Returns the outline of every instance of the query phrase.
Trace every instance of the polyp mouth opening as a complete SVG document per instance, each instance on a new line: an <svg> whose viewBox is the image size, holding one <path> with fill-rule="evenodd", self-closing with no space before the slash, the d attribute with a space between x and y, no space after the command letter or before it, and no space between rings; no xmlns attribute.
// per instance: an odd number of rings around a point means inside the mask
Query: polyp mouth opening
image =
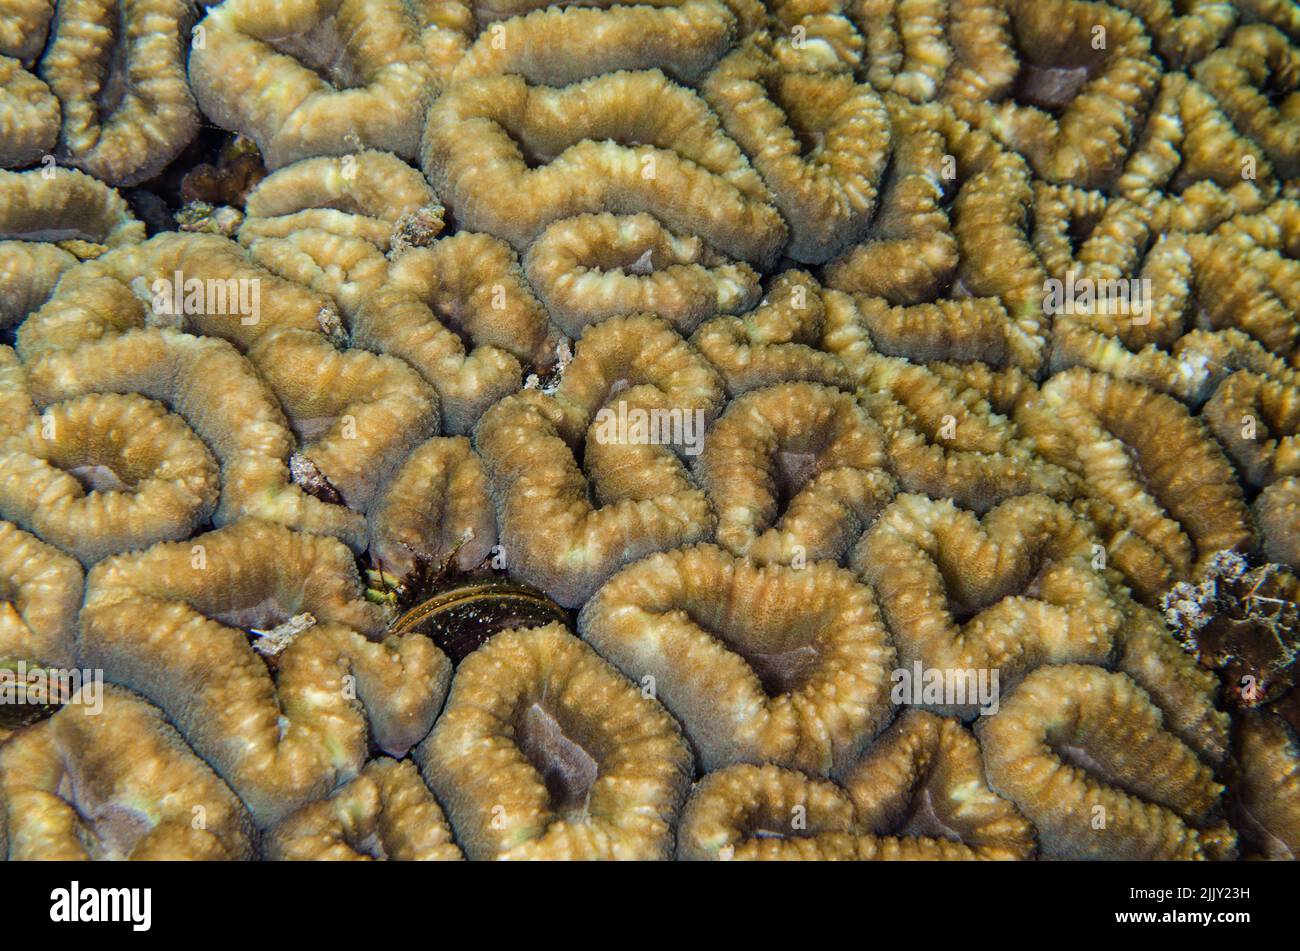
<svg viewBox="0 0 1300 951"><path fill-rule="evenodd" d="M1086 65L1069 67L1043 66L1025 61L1016 79L1014 90L1014 99L1023 105L1040 109L1058 118L1064 113L1091 77L1091 69Z"/></svg>
<svg viewBox="0 0 1300 951"><path fill-rule="evenodd" d="M516 740L520 750L537 771L546 787L554 811L562 815L585 813L590 791L599 774L599 764L581 745L566 734L560 722L539 703L534 703L522 712L517 723Z"/></svg>

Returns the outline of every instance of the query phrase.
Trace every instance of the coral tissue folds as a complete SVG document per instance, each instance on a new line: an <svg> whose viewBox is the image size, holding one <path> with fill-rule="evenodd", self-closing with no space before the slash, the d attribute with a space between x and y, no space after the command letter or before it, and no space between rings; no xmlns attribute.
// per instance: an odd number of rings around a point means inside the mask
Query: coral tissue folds
<svg viewBox="0 0 1300 951"><path fill-rule="evenodd" d="M1300 12L1276 0L0 0L0 852L10 859L460 860L511 859L1296 859L1300 832Z"/></svg>

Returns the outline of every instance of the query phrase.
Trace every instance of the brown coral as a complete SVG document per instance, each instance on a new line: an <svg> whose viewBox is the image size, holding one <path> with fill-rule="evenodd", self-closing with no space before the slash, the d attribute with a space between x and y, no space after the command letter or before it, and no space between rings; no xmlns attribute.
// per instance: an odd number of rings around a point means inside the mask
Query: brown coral
<svg viewBox="0 0 1300 951"><path fill-rule="evenodd" d="M1045 667L1029 675L1003 704L999 715L982 719L976 727L991 788L1013 801L1035 826L1044 857L1082 859L1213 859L1233 856L1236 836L1217 815L1223 788L1190 749L1162 728L1161 713L1129 677L1089 666Z"/></svg>
<svg viewBox="0 0 1300 951"><path fill-rule="evenodd" d="M397 861L451 861L463 859L440 808L412 763L384 757L370 761L357 777L334 791L328 798L303 807L269 831L262 848L271 860L310 861L388 860Z"/></svg>
<svg viewBox="0 0 1300 951"><path fill-rule="evenodd" d="M60 104L47 85L33 74L32 68L45 45L49 21L53 13L53 3L48 0L23 0L7 3L0 13L0 167L21 166L35 161L53 149L57 139L60 121Z"/></svg>
<svg viewBox="0 0 1300 951"><path fill-rule="evenodd" d="M1255 509L1263 540L1263 550L1270 560L1287 565L1296 571L1300 571L1300 478L1292 477L1279 480L1262 491L1256 502Z"/></svg>
<svg viewBox="0 0 1300 951"><path fill-rule="evenodd" d="M425 248L415 248L402 255L390 268L387 283L362 300L353 318L353 344L399 358L414 367L438 392L448 433L467 434L489 406L521 386L525 367L548 368L553 361L557 337L545 311L529 287L509 245L488 235L463 231Z"/></svg>
<svg viewBox="0 0 1300 951"><path fill-rule="evenodd" d="M187 538L209 518L216 506L220 487L218 468L210 453L181 417L168 413L162 405L134 394L90 394L47 407L0 455L0 514L89 565L110 554L145 547L156 541Z"/></svg>
<svg viewBox="0 0 1300 951"><path fill-rule="evenodd" d="M1076 0L1007 0L990 6L989 15L954 18L950 31L956 60L946 80L947 97L958 113L1026 156L1038 174L1050 181L1102 188L1117 174L1154 94L1161 74L1147 35L1136 17L1106 4Z"/></svg>
<svg viewBox="0 0 1300 951"><path fill-rule="evenodd" d="M529 85L518 76L502 76L457 83L431 107L422 150L424 172L463 227L500 236L522 251L551 221L584 213L651 213L673 232L697 235L721 253L763 268L773 261L787 233L764 183L700 97L655 71L611 73L558 89Z"/></svg>
<svg viewBox="0 0 1300 951"><path fill-rule="evenodd" d="M722 404L722 383L707 363L664 322L650 317L614 318L587 328L553 396L530 388L500 401L486 413L475 431L475 443L488 472L508 568L567 607L579 606L615 570L640 556L709 538L715 521L705 495L695 484L677 452L698 451L706 427Z"/></svg>
<svg viewBox="0 0 1300 951"><path fill-rule="evenodd" d="M725 58L701 85L702 93L721 118L723 126L747 154L770 189L791 233L784 253L798 262L823 262L864 233L874 208L877 186L889 152L889 118L879 98L869 86L855 83L850 76L785 71L762 45L751 42Z"/></svg>
<svg viewBox="0 0 1300 951"><path fill-rule="evenodd" d="M188 747L159 710L123 688L103 687L102 709L92 714L90 707L69 706L0 747L0 806L7 818L8 854L10 860L248 860L254 856L254 832L248 812L230 788Z"/></svg>
<svg viewBox="0 0 1300 951"><path fill-rule="evenodd" d="M1300 52L1282 32L1268 25L1254 24L1242 27L1233 33L1229 44L1217 50L1196 67L1195 76L1218 101L1237 129L1261 145L1281 177L1292 178L1300 173L1300 121L1294 112L1300 85Z"/></svg>
<svg viewBox="0 0 1300 951"><path fill-rule="evenodd" d="M508 73L525 77L529 82L557 86L613 71L658 68L680 82L693 83L724 53L730 41L741 31L735 15L745 3L710 0L654 0L634 3L623 0L603 0L588 4L539 1L497 7L473 2L477 23L465 19L462 34L468 47L451 72L455 81Z"/></svg>
<svg viewBox="0 0 1300 951"><path fill-rule="evenodd" d="M51 167L20 173L0 171L0 281L0 327L16 324L47 301L61 275L81 259L96 257L107 249L141 241L145 235L144 225L135 219L120 196L115 191L80 171Z"/></svg>
<svg viewBox="0 0 1300 951"><path fill-rule="evenodd" d="M467 438L433 438L415 448L381 488L367 514L371 559L383 570L404 578L422 566L437 568L453 557L457 566L467 570L480 564L489 556L497 541L496 525L484 467Z"/></svg>
<svg viewBox="0 0 1300 951"><path fill-rule="evenodd" d="M979 520L949 503L905 494L887 508L853 554L853 567L875 590L898 652L901 668L975 674L980 671L998 671L997 688L1009 687L1038 665L1069 662L1104 663L1126 620L1102 575L1093 567L1093 539L1087 527L1063 505L1035 495L1007 500ZM961 690L945 691L942 702L925 704L941 712L972 716L986 700L974 690L974 681L961 682Z"/></svg>
<svg viewBox="0 0 1300 951"><path fill-rule="evenodd" d="M703 324L690 340L718 371L733 397L754 388L788 380L804 380L850 390L857 375L827 344L853 318L848 307L829 308L818 283L807 272L791 270L783 273L771 281L766 294L755 308L737 317L720 316Z"/></svg>
<svg viewBox="0 0 1300 951"><path fill-rule="evenodd" d="M654 555L617 573L583 608L578 624L583 637L631 678L648 685L682 723L705 771L736 762L772 762L820 775L845 771L888 718L887 679L895 658L870 590L857 582L851 573L823 561L800 569L776 565L759 566L707 544Z"/></svg>
<svg viewBox="0 0 1300 951"><path fill-rule="evenodd" d="M692 756L677 726L662 708L560 625L499 633L461 663L446 708L429 738L415 752L416 759L446 809L466 853L472 859L666 859L672 847L672 826L689 784Z"/></svg>
<svg viewBox="0 0 1300 951"><path fill-rule="evenodd" d="M367 150L354 155L305 159L285 167L262 180L247 196L244 221L237 236L256 261L279 275L329 295L346 314L353 314L360 299L380 286L388 275L386 254L398 255L408 247L429 245L443 228L443 207L420 173L390 153Z"/></svg>
<svg viewBox="0 0 1300 951"><path fill-rule="evenodd" d="M1238 728L1236 736L1236 756L1238 763L1232 795L1244 816L1243 835L1259 843L1267 857L1294 860L1300 853L1300 751L1295 734L1281 717L1257 713L1245 717Z"/></svg>
<svg viewBox="0 0 1300 951"><path fill-rule="evenodd" d="M697 237L673 234L648 213L615 216L607 213L562 219L549 225L530 246L524 260L525 272L557 324L570 336L580 335L583 327L609 317L632 313L645 313L664 318L682 333L690 333L705 317L742 312L753 306L760 295L759 275L747 265L718 255Z"/></svg>
<svg viewBox="0 0 1300 951"><path fill-rule="evenodd" d="M1011 804L995 795L985 783L979 749L973 737L957 722L914 710L906 713L875 742L844 779L841 786L772 765L738 764L709 774L696 786L684 812L678 839L678 857L688 859L750 860L838 859L879 861L928 860L1019 859L1033 857L1035 846L1033 829Z"/></svg>
<svg viewBox="0 0 1300 951"><path fill-rule="evenodd" d="M1020 859L1032 857L1036 846L1032 826L1010 803L994 794L986 782L978 744L968 730L953 720L909 708L872 745L842 781L854 803L859 827L878 839L879 858L962 859Z"/></svg>
<svg viewBox="0 0 1300 951"><path fill-rule="evenodd" d="M270 168L275 169L309 156L346 154L368 148L391 151L405 158L415 158L427 99L435 77L433 64L426 59L426 44L440 28L424 19L423 7L396 0L293 0L270 7L252 0L237 0L212 6L197 28L204 40L192 50L189 69L195 96L205 114L219 125L253 137Z"/></svg>
<svg viewBox="0 0 1300 951"><path fill-rule="evenodd" d="M883 433L850 395L812 383L784 383L753 391L734 400L709 433L694 468L718 515L717 541L730 552L770 564L839 559L893 495L895 485L886 468Z"/></svg>
<svg viewBox="0 0 1300 951"><path fill-rule="evenodd" d="M163 708L190 744L232 785L261 825L273 823L357 774L364 763L368 741L401 755L428 732L450 679L450 663L429 640L416 634L383 638L382 613L367 601L350 552L337 541L247 520L184 542L159 544L141 553L110 558L91 571L81 622L80 648L85 662L104 669L106 678L136 690ZM261 630L266 650L277 652L274 677L249 641L249 629ZM280 638L278 628L288 620L296 622Z"/></svg>
<svg viewBox="0 0 1300 951"><path fill-rule="evenodd" d="M8 522L0 522L0 663L23 661L33 665L69 667L75 659L76 618L82 599L84 579L82 569L73 559Z"/></svg>
<svg viewBox="0 0 1300 951"><path fill-rule="evenodd" d="M1023 402L1015 415L1022 429L1036 440L1037 450L1050 460L1084 477L1085 490L1094 502L1087 511L1101 530L1111 564L1120 569L1143 600L1150 600L1224 550L1244 550L1253 544L1254 532L1241 490L1224 455L1202 425L1178 401L1141 386L1077 368L1053 376L1034 397Z"/></svg>
<svg viewBox="0 0 1300 951"><path fill-rule="evenodd" d="M129 185L148 180L174 159L198 132L198 114L186 80L185 55L194 8L187 0L141 0L125 5L108 0L64 0L56 5L49 43L39 65L40 75L61 103L62 121L57 155L63 163L83 169L112 184Z"/></svg>

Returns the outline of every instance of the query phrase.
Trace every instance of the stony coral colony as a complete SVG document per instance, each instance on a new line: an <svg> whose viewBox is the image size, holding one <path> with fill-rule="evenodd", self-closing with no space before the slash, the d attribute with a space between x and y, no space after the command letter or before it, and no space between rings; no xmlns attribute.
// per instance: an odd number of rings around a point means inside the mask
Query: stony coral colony
<svg viewBox="0 0 1300 951"><path fill-rule="evenodd" d="M771 859L1294 858L1300 851L1300 319L1300 8L1288 0L658 0L569 4L530 0L0 0L0 492L0 846L10 859ZM54 697L55 673L101 671L106 686Z"/></svg>

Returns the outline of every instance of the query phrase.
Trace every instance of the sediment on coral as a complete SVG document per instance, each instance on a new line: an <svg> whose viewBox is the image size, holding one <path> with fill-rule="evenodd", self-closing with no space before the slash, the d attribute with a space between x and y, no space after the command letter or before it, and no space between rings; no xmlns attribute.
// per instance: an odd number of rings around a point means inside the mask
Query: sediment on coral
<svg viewBox="0 0 1300 951"><path fill-rule="evenodd" d="M500 400L481 418L473 440L488 473L500 537L511 573L540 588L565 607L577 607L618 568L646 554L710 539L716 520L704 492L697 486L681 456L699 450L706 429L723 402L722 382L706 361L663 321L646 316L609 319L586 329L557 388L550 394L531 388Z"/></svg>
<svg viewBox="0 0 1300 951"><path fill-rule="evenodd" d="M130 691L111 685L83 686L72 702L49 719L30 727L0 747L0 808L7 816L8 860L153 860L249 860L255 856L255 832L249 813L231 789L190 749L160 711ZM91 689L103 690L92 699Z"/></svg>
<svg viewBox="0 0 1300 951"><path fill-rule="evenodd" d="M262 848L266 858L279 861L453 861L463 859L440 808L411 761L381 757L369 761L359 775L334 791L325 799L306 805L267 832Z"/></svg>
<svg viewBox="0 0 1300 951"><path fill-rule="evenodd" d="M690 782L693 757L678 727L662 707L561 625L498 633L459 665L446 707L430 737L415 750L415 759L447 812L458 839L470 859L609 859L642 860L668 858L673 844L673 826Z"/></svg>
<svg viewBox="0 0 1300 951"><path fill-rule="evenodd" d="M771 762L819 775L837 774L848 768L888 719L888 674L895 655L871 592L849 572L825 561L803 567L761 566L708 544L655 554L624 569L609 580L583 608L578 625L583 637L635 682L653 682L655 694L681 722L705 771L737 762Z"/></svg>
<svg viewBox="0 0 1300 951"><path fill-rule="evenodd" d="M368 742L399 756L425 737L442 702L450 677L450 662L425 636L384 636L384 613L367 600L350 551L338 541L248 519L182 542L162 543L136 554L115 556L98 564L89 575L79 643L83 662L104 669L104 678L135 690L162 708L189 744L232 786L261 826L270 825L354 777L364 766ZM274 672L259 653L274 656Z"/></svg>
<svg viewBox="0 0 1300 951"><path fill-rule="evenodd" d="M1236 835L1220 817L1223 788L1191 750L1163 728L1160 711L1128 676L1089 666L1044 667L1030 674L1003 702L998 716L983 718L976 727L991 788L1014 803L1036 828L1043 857L1078 859L1230 859L1236 851Z"/></svg>

